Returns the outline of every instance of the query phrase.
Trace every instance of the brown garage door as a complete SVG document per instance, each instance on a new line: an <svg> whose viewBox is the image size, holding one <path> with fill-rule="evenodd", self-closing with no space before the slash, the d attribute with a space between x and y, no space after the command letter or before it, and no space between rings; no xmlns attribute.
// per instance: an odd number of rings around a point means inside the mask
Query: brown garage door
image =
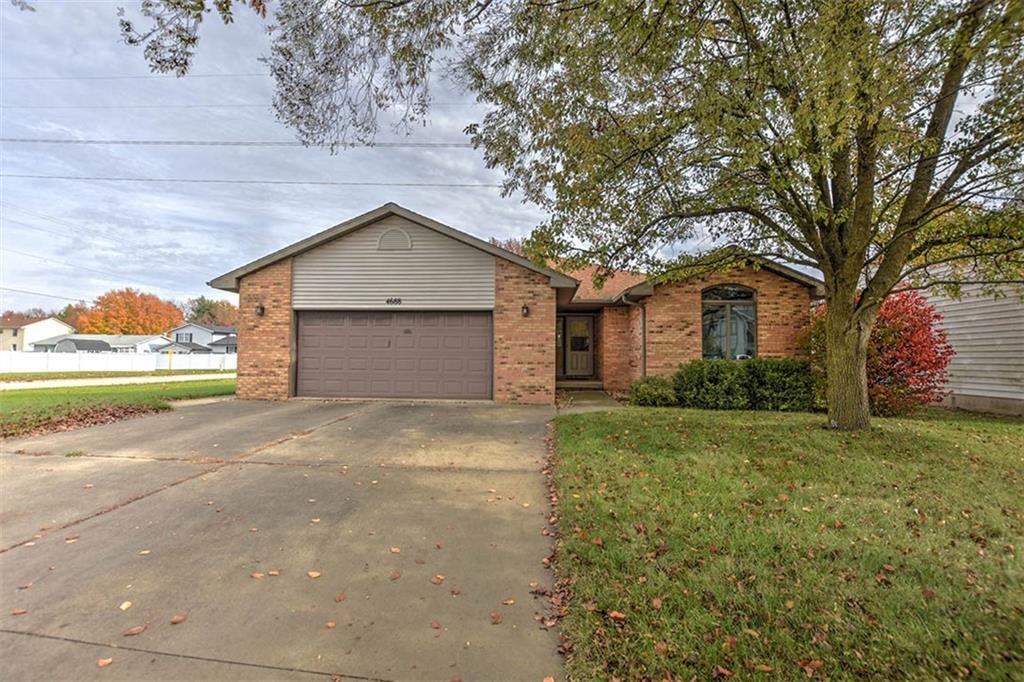
<svg viewBox="0 0 1024 682"><path fill-rule="evenodd" d="M303 311L298 313L297 395L316 397L357 397L489 399L491 395L492 359L492 325L490 312L405 312Z"/></svg>

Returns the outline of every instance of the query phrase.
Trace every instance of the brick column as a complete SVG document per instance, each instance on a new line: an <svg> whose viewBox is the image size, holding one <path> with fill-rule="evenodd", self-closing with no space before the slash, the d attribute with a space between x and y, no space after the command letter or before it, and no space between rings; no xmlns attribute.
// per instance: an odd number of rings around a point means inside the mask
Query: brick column
<svg viewBox="0 0 1024 682"><path fill-rule="evenodd" d="M495 401L528 404L553 404L555 391L555 321L556 299L548 277L537 273L500 258L496 258L494 325L494 397ZM528 317L521 316L524 303L530 308Z"/></svg>
<svg viewBox="0 0 1024 682"><path fill-rule="evenodd" d="M251 273L241 279L239 290L240 320L238 327L238 376L236 394L239 399L286 399L291 395L292 329L293 312L291 302L292 260L288 258ZM263 305L265 312L263 316L258 316L255 311L257 305Z"/></svg>

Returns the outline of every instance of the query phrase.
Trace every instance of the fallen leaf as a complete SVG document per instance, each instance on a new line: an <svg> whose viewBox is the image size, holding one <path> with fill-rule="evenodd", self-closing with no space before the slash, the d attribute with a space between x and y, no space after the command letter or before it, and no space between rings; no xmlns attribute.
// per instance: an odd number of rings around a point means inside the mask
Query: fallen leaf
<svg viewBox="0 0 1024 682"><path fill-rule="evenodd" d="M17 616L24 615L28 613L27 609L23 608L14 608L11 612L12 617L13 616Z"/></svg>
<svg viewBox="0 0 1024 682"><path fill-rule="evenodd" d="M492 624L495 625L502 623L503 618L502 614L496 610L490 613L490 619Z"/></svg>
<svg viewBox="0 0 1024 682"><path fill-rule="evenodd" d="M103 668L109 666L113 662L113 658L102 658L98 659L96 663L98 667Z"/></svg>
<svg viewBox="0 0 1024 682"><path fill-rule="evenodd" d="M539 586L539 582L535 581L531 581L527 584L531 589L531 590L535 589Z"/></svg>
<svg viewBox="0 0 1024 682"><path fill-rule="evenodd" d="M124 601L119 605L119 609L123 611L125 611L132 607L132 602L130 601Z"/></svg>
<svg viewBox="0 0 1024 682"><path fill-rule="evenodd" d="M181 623L185 621L187 617L187 614L181 613L173 616L170 621L171 625L176 625Z"/></svg>
<svg viewBox="0 0 1024 682"><path fill-rule="evenodd" d="M142 556L148 555L152 552L151 551L147 549L148 550L142 550L137 553Z"/></svg>
<svg viewBox="0 0 1024 682"><path fill-rule="evenodd" d="M280 571L276 570L271 570L267 572L267 576L268 575L272 577L276 577L280 575Z"/></svg>
<svg viewBox="0 0 1024 682"><path fill-rule="evenodd" d="M765 664L757 664L753 666L755 670L762 672L773 672L773 668L769 665Z"/></svg>
<svg viewBox="0 0 1024 682"><path fill-rule="evenodd" d="M732 677L734 673L730 670L720 665L715 667L716 668L713 674L713 678L723 678Z"/></svg>
<svg viewBox="0 0 1024 682"><path fill-rule="evenodd" d="M515 601L511 598L510 598L503 600L501 603L504 605L509 606L514 605Z"/></svg>
<svg viewBox="0 0 1024 682"><path fill-rule="evenodd" d="M390 547L390 552L394 554L397 554L401 552L401 549L398 547Z"/></svg>
<svg viewBox="0 0 1024 682"><path fill-rule="evenodd" d="M433 576L430 580L434 585L440 585L444 582L445 578L443 575L438 574Z"/></svg>
<svg viewBox="0 0 1024 682"><path fill-rule="evenodd" d="M550 676L544 677L542 682L555 682L555 681L554 677Z"/></svg>
<svg viewBox="0 0 1024 682"><path fill-rule="evenodd" d="M792 609L793 609L795 605L793 601L788 599L785 603L786 608L791 610Z"/></svg>
<svg viewBox="0 0 1024 682"><path fill-rule="evenodd" d="M439 550L443 549L443 543L439 543L441 542L435 544L435 548Z"/></svg>
<svg viewBox="0 0 1024 682"><path fill-rule="evenodd" d="M421 559L416 559L415 558L414 563L418 565L423 565L426 563L425 560Z"/></svg>
<svg viewBox="0 0 1024 682"><path fill-rule="evenodd" d="M257 579L261 579L264 577L264 573L260 572L253 572L250 577Z"/></svg>
<svg viewBox="0 0 1024 682"><path fill-rule="evenodd" d="M790 498L788 494L782 493L778 495L776 499L781 502L784 502L789 501Z"/></svg>
<svg viewBox="0 0 1024 682"><path fill-rule="evenodd" d="M347 599L347 595L346 594L342 592L335 595L334 600L337 603L343 602Z"/></svg>
<svg viewBox="0 0 1024 682"><path fill-rule="evenodd" d="M65 540L66 544L71 544L75 542L79 539L80 536L76 534L72 534L74 535L69 535L65 537Z"/></svg>
<svg viewBox="0 0 1024 682"><path fill-rule="evenodd" d="M813 677L816 671L824 665L823 661L815 659L816 660L802 660L798 661L798 666L802 668L807 677Z"/></svg>
<svg viewBox="0 0 1024 682"><path fill-rule="evenodd" d="M652 599L651 604L652 608L657 609L661 609L662 607L662 599L657 597Z"/></svg>
<svg viewBox="0 0 1024 682"><path fill-rule="evenodd" d="M654 646L655 652L662 655L666 654L669 650L668 644L664 642L657 642Z"/></svg>
<svg viewBox="0 0 1024 682"><path fill-rule="evenodd" d="M922 595L924 599L929 601L935 598L937 594L934 589L928 588L924 588L922 591Z"/></svg>
<svg viewBox="0 0 1024 682"><path fill-rule="evenodd" d="M321 573L317 571L308 571L307 574L309 577L315 579L320 577Z"/></svg>
<svg viewBox="0 0 1024 682"><path fill-rule="evenodd" d="M523 502L522 505L522 507L527 508L531 505L527 502Z"/></svg>
<svg viewBox="0 0 1024 682"><path fill-rule="evenodd" d="M430 624L431 628L436 629L441 629L441 624L437 621L435 620L430 622L432 623Z"/></svg>
<svg viewBox="0 0 1024 682"><path fill-rule="evenodd" d="M147 626L144 624L130 628L123 632L123 636L135 636L140 634L145 631Z"/></svg>
<svg viewBox="0 0 1024 682"><path fill-rule="evenodd" d="M321 519L319 518L312 518L311 521L311 523L316 524L320 523Z"/></svg>
<svg viewBox="0 0 1024 682"><path fill-rule="evenodd" d="M336 627L336 622L332 621L327 621L325 624L326 629L335 629Z"/></svg>
<svg viewBox="0 0 1024 682"><path fill-rule="evenodd" d="M258 532L258 528L257 527L253 527L248 530L251 532Z"/></svg>
<svg viewBox="0 0 1024 682"><path fill-rule="evenodd" d="M396 570L391 573L390 578L391 581L395 581L399 579L401 576L401 572Z"/></svg>
<svg viewBox="0 0 1024 682"><path fill-rule="evenodd" d="M627 616L623 613L618 611L611 611L608 615L612 620L620 622L625 620Z"/></svg>

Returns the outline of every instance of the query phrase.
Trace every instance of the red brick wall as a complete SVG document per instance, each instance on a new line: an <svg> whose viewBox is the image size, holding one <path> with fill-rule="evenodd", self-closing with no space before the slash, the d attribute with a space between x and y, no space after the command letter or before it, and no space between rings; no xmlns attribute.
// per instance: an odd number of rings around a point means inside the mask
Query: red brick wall
<svg viewBox="0 0 1024 682"><path fill-rule="evenodd" d="M639 315L633 308L621 306L603 308L597 319L597 356L600 378L606 391L625 391L640 375L639 353L633 352L634 343L631 317Z"/></svg>
<svg viewBox="0 0 1024 682"><path fill-rule="evenodd" d="M548 277L531 271L501 258L496 258L494 323L494 397L495 401L529 404L550 404L554 403L555 383L555 321L556 299ZM529 316L524 318L521 311L523 304L529 305Z"/></svg>
<svg viewBox="0 0 1024 682"><path fill-rule="evenodd" d="M242 399L287 399L291 393L292 327L291 285L292 281L292 260L288 258L256 271L241 278L239 291L240 321L238 327L238 374L236 396ZM263 305L266 313L262 317L255 315L256 305Z"/></svg>
<svg viewBox="0 0 1024 682"><path fill-rule="evenodd" d="M702 358L701 292L709 286L732 283L753 288L757 293L757 353L759 357L778 357L799 355L799 336L809 323L811 294L807 287L769 271L747 268L709 275L703 278L657 286L653 295L645 300L647 335L647 375L665 375L674 372L680 363Z"/></svg>

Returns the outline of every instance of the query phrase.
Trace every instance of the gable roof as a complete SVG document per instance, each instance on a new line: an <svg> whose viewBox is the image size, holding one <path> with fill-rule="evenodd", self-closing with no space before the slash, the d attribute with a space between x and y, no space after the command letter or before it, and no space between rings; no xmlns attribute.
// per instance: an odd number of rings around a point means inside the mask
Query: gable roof
<svg viewBox="0 0 1024 682"><path fill-rule="evenodd" d="M558 288L575 288L578 283L575 279L550 268L536 265L527 259L468 234L414 212L395 203L390 202L375 209L306 238L215 278L207 284L212 287L237 293L240 278L283 259L297 255L367 226L389 216L397 216L467 245L549 277L551 286Z"/></svg>
<svg viewBox="0 0 1024 682"><path fill-rule="evenodd" d="M213 341L209 345L210 347L217 346L224 346L237 345L237 335L229 335Z"/></svg>
<svg viewBox="0 0 1024 682"><path fill-rule="evenodd" d="M748 254L743 257L748 261L756 263L757 267L774 273L787 278L811 289L814 295L820 298L824 297L824 281L795 269L760 256ZM657 282L646 280L622 291L614 300L619 300L627 296L640 297L652 295Z"/></svg>
<svg viewBox="0 0 1024 682"><path fill-rule="evenodd" d="M84 339L71 337L64 339L59 343L68 343L78 351L92 351L96 352L103 351L111 351L111 346L106 341L95 339Z"/></svg>
<svg viewBox="0 0 1024 682"><path fill-rule="evenodd" d="M5 328L21 328L34 323L52 319L62 324L73 331L73 327L65 322L54 316L34 317L18 314L0 318L0 327Z"/></svg>
<svg viewBox="0 0 1024 682"><path fill-rule="evenodd" d="M168 334L182 328L190 326L198 327L214 333L223 334L236 334L236 329L230 326L191 322L186 322L169 330Z"/></svg>
<svg viewBox="0 0 1024 682"><path fill-rule="evenodd" d="M155 352L161 352L172 347L181 348L195 352L210 352L210 348L201 344L190 342L179 342L175 341L154 349Z"/></svg>
<svg viewBox="0 0 1024 682"><path fill-rule="evenodd" d="M622 270L614 270L605 280L602 287L598 289L594 284L594 277L600 267L596 265L591 265L584 268L568 272L569 275L580 282L579 286L572 299L572 303L603 302L611 302L617 300L624 291L647 280L646 275Z"/></svg>

